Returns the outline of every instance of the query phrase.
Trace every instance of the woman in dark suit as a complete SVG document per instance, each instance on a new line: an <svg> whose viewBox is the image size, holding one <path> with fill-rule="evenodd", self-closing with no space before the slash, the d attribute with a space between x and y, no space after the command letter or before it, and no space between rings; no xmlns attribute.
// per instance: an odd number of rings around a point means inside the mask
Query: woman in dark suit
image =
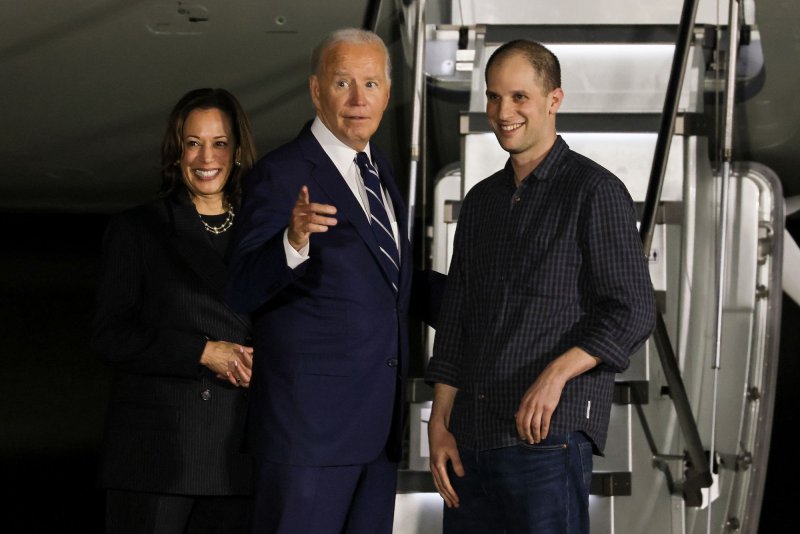
<svg viewBox="0 0 800 534"><path fill-rule="evenodd" d="M105 234L103 263L98 288L97 311L92 330L91 345L116 372L109 409L99 478L101 486L107 490L106 527L108 533L246 532L250 509L251 459L240 452L252 358L249 319L230 310L221 297L227 269L227 251L238 205L240 177L251 167L256 155L248 120L235 97L223 89L197 89L185 94L171 112L162 146L162 195L158 201L131 209L113 218Z"/></svg>

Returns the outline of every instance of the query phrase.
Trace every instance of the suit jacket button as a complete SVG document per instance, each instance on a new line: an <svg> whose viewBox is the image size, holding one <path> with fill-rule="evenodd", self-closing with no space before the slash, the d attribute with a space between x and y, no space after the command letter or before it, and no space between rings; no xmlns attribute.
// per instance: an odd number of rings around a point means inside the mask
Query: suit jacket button
<svg viewBox="0 0 800 534"><path fill-rule="evenodd" d="M391 358L387 360L387 365L390 367L397 367L398 365L398 359L396 358Z"/></svg>
<svg viewBox="0 0 800 534"><path fill-rule="evenodd" d="M202 391L200 396L203 401L206 401L210 399L211 397L211 391L208 389L206 389Z"/></svg>

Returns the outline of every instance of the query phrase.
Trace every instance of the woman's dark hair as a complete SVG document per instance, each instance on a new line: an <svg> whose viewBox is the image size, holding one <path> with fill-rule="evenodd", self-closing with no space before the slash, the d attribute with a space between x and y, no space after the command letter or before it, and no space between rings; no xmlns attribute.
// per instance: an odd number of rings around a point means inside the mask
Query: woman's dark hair
<svg viewBox="0 0 800 534"><path fill-rule="evenodd" d="M188 115L195 109L218 109L223 112L230 118L234 140L234 154L238 153L236 160L240 163L233 166L231 173L223 189L225 200L232 204L238 204L240 192L240 179L254 164L256 157L256 151L249 121L241 105L233 95L224 89L201 88L190 91L179 100L170 114L161 149L161 158L162 180L159 194L168 195L178 189L184 187L181 167L175 163L180 161L183 151L183 128Z"/></svg>

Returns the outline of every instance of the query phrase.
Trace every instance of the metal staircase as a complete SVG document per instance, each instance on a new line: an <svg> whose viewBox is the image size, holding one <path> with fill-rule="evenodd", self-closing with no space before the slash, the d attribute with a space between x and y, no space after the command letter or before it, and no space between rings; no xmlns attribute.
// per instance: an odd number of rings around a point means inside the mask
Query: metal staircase
<svg viewBox="0 0 800 534"><path fill-rule="evenodd" d="M769 443L779 327L783 197L777 176L761 164L731 161L732 114L725 111L753 73L737 77L736 52L758 41L750 3L719 6L709 1L662 2L652 10L631 8L628 1L604 2L601 10L589 3L500 0L496 2L444 2L426 10L424 2L403 2L407 20L417 21L415 42L409 42L409 57L417 57L417 101L415 155L410 187L417 222L428 229L430 268L446 273L461 199L471 187L503 166L508 156L499 146L485 119L484 72L486 61L499 44L521 36L543 42L560 58L565 99L557 118L557 130L571 147L609 169L623 181L641 210L640 228L661 313L658 330L618 378L605 457L596 457L591 492L592 533L625 533L756 532ZM428 463L425 427L430 396L419 380L412 382L409 469L400 476L396 532L439 533L440 502L425 478ZM439 19L426 24L426 13L432 13Z"/></svg>

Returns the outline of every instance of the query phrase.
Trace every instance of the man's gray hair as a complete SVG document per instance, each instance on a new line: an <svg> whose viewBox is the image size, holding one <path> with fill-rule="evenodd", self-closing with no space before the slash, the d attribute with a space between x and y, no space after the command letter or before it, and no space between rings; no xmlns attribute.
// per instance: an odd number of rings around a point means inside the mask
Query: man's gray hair
<svg viewBox="0 0 800 534"><path fill-rule="evenodd" d="M343 28L332 32L316 46L312 52L310 64L311 75L318 75L324 53L333 46L342 43L369 45L370 44L378 45L383 51L385 55L386 73L387 80L391 81L391 63L388 50L383 40L374 32L357 28Z"/></svg>

